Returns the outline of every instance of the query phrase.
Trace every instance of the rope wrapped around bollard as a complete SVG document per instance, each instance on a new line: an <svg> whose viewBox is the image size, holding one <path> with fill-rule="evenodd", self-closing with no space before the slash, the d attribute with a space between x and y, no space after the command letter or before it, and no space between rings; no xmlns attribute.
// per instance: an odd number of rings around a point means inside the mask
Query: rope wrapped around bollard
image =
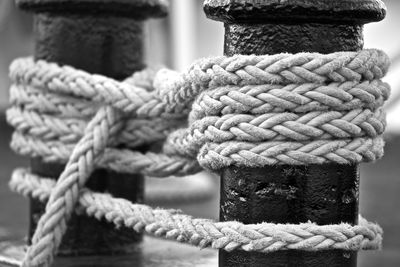
<svg viewBox="0 0 400 267"><path fill-rule="evenodd" d="M358 225L341 224L320 226L310 222L296 225L263 223L248 225L237 222L216 222L205 219L195 219L178 211L155 209L84 189L91 171L98 167L131 173L141 173L155 177L195 173L204 168L213 171L231 165L258 167L274 164L319 164L330 162L345 164L373 161L382 157L384 144L382 136L385 126L385 117L381 107L389 95L390 87L380 80L387 72L390 60L382 51L370 49L357 52L280 54L276 55L219 57L197 60L184 74L162 69L153 76L151 72L142 72L122 82L98 75L93 75L65 66L29 59L18 59L11 65L10 76L14 83L11 88L11 107L7 113L8 122L16 128L11 145L17 153L41 158L45 161L67 163L64 171L56 183L20 168L14 172L10 185L13 190L47 202L46 211L40 220L22 266L50 266L72 213L84 211L90 216L158 236L203 247L231 250L237 249L269 253L280 249L315 250L337 249L352 250L381 248L382 232L380 227L361 218ZM162 151L142 153L131 150L139 145L163 141ZM122 144L131 149L117 149Z"/></svg>

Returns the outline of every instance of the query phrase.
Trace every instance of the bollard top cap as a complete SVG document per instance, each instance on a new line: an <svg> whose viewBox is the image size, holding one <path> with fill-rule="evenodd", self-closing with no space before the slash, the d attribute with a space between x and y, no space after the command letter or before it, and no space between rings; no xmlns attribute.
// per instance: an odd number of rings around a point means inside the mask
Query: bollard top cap
<svg viewBox="0 0 400 267"><path fill-rule="evenodd" d="M204 0L204 10L208 18L229 23L234 23L247 22L252 23L285 22L289 23L298 22L310 22L327 23L331 22L338 23L352 23L363 24L384 19L386 12L386 8L384 4L381 0Z"/></svg>
<svg viewBox="0 0 400 267"><path fill-rule="evenodd" d="M52 12L60 14L105 14L125 17L129 17L140 20L152 17L163 17L167 15L168 11L168 0L16 0L17 5L23 10L30 11L37 13L42 12Z"/></svg>

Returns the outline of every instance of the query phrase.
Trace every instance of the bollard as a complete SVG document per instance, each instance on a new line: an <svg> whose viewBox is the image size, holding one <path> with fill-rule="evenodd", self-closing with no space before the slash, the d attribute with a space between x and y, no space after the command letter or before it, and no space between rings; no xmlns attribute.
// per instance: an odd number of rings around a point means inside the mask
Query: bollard
<svg viewBox="0 0 400 267"><path fill-rule="evenodd" d="M382 20L386 13L385 5L379 0L289 0L285 1L277 0L205 0L204 10L208 18L224 22L225 28L224 54L230 56L237 54L267 54L309 52L330 53L338 51L357 51L363 48L362 28L365 23ZM280 223L299 223L311 221L321 225L343 223L357 224L358 214L359 184L359 170L357 165L324 164L300 166L282 165L268 166L261 168L246 168L232 167L221 170L220 221L236 220L248 224L265 222ZM219 266L224 267L252 266L275 267L281 266L300 267L355 267L357 263L357 253L338 250L315 252L295 251L279 251L268 254L240 251L228 252L219 250Z"/></svg>
<svg viewBox="0 0 400 267"><path fill-rule="evenodd" d="M150 17L161 17L167 15L167 6L163 0L139 0L135 1L123 0L81 0L77 1L69 0L16 0L20 8L34 13L35 50L34 55L36 60L42 59L62 65L69 65L88 72L107 76L116 79L121 80L129 76L134 72L144 68L143 58L144 54L143 49L144 37L143 28L144 20ZM59 251L60 255L76 256L88 255L124 254L134 251L143 236L125 228L115 229L114 225L81 215L73 215ZM143 175L131 175L100 169L94 172L87 185L92 190L100 192L108 192L117 197L128 199L134 203L143 201L144 184ZM58 164L43 163L40 159L35 158L30 160L33 172L43 176L57 178L65 166ZM33 198L30 202L30 226L29 235L30 239L36 227L37 222L44 211L44 205ZM142 147L138 150L145 151L148 147Z"/></svg>

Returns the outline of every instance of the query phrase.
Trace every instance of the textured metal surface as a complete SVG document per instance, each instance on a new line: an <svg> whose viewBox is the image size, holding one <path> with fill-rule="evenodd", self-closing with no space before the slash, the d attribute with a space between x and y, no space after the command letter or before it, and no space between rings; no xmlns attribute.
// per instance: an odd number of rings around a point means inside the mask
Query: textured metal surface
<svg viewBox="0 0 400 267"><path fill-rule="evenodd" d="M362 23L380 20L385 16L385 7L381 1L309 1L305 0L289 1L206 0L204 9L208 17L225 22L225 38L224 55L245 54L266 54L308 52L329 53L339 51L357 51L363 48ZM359 192L359 177L358 166L352 165L326 164L322 165L296 166L285 165L260 168L225 168L221 173L220 221L237 220L246 223L272 222L277 223L300 223L310 220L319 224L327 224L345 222L353 224L357 222ZM231 252L220 251L219 262L220 267L257 266L280 267L315 267L319 266L336 267L353 267L357 265L357 254L343 251L332 250L321 252L281 251L269 254L237 251Z"/></svg>
<svg viewBox="0 0 400 267"><path fill-rule="evenodd" d="M357 166L347 165L326 164L322 165L296 166L288 165L278 165L259 169L233 167L225 170L222 174L221 195L221 213L220 217L223 221L232 220L239 216L244 223L258 223L267 220L276 223L294 223L311 221L321 224L339 223L343 221L355 223L357 218L358 210L358 202L359 174Z"/></svg>
<svg viewBox="0 0 400 267"><path fill-rule="evenodd" d="M233 220L239 220L247 224L264 222L283 223L295 223L312 221L322 225L343 222L355 224L357 220L359 194L358 196L359 180L358 167L349 165L339 166L335 164L325 164L327 165L296 166L284 165L256 169L246 168L230 168L223 171L221 178L220 220L224 221ZM357 257L355 252L347 252L339 251L310 252L296 251L280 251L269 254L250 252L237 251L230 253L220 250L220 266L232 267L241 266L263 266L314 267L323 265L333 267L356 266Z"/></svg>
<svg viewBox="0 0 400 267"><path fill-rule="evenodd" d="M224 50L226 55L243 54L271 54L285 52L289 52L293 53L309 51L324 53L329 53L337 51L339 47L343 51L358 50L363 47L362 29L362 25L340 25L315 23L293 24L269 24L225 24L225 45Z"/></svg>
<svg viewBox="0 0 400 267"><path fill-rule="evenodd" d="M365 23L382 20L386 14L386 8L382 1L378 0L256 0L205 0L204 9L208 17L212 19L231 23L234 22L253 22L265 23L269 21L293 23L308 22L324 22L347 23Z"/></svg>

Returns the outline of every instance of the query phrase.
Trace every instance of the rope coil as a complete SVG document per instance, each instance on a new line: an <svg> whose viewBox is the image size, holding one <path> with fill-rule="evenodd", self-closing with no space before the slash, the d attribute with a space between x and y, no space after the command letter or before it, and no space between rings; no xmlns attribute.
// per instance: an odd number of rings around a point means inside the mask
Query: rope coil
<svg viewBox="0 0 400 267"><path fill-rule="evenodd" d="M382 155L384 143L381 136L386 125L384 112L380 108L389 95L389 86L380 80L388 70L389 58L380 50L364 50L359 52L342 52L325 55L315 53L283 54L268 56L241 56L208 58L197 61L183 74L163 69L157 72L141 72L123 82L43 61L34 62L31 58L17 60L10 66L10 76L14 83L11 88L11 107L7 112L7 120L15 129L11 145L16 152L26 156L39 157L45 161L66 163L65 169L56 183L23 170L15 170L10 185L12 190L47 202L46 211L40 220L22 266L47 266L51 264L66 228L68 220L78 204L78 210L85 210L88 215L152 234L203 247L210 246L220 249L270 252L282 249L298 249L305 250L340 249L351 250L380 248L383 230L361 218L359 225L352 226L345 224L320 226L310 223L295 225L278 225L266 223L254 225L245 225L238 222L215 222L204 219L195 219L176 211L155 209L86 190L84 186L92 171L99 166L118 171L164 177L171 175L184 175L201 171L201 166L210 170L218 170L231 165L254 167L276 164L322 164L328 162L351 164L379 159ZM142 153L130 150L141 145L163 141L162 151ZM116 149L121 144L131 149Z"/></svg>

